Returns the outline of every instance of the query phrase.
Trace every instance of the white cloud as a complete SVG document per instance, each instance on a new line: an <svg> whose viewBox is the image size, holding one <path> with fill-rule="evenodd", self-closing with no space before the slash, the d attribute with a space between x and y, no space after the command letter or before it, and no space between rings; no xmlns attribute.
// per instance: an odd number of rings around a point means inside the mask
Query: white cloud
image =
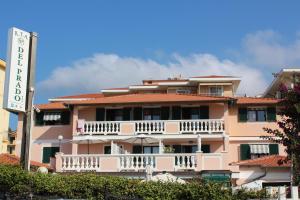
<svg viewBox="0 0 300 200"><path fill-rule="evenodd" d="M163 79L181 74L183 77L187 77L201 75L231 75L240 76L242 80L239 91L249 95L253 95L261 93L267 85L263 77L263 74L258 70L241 63L236 63L230 60L219 60L216 56L209 54L194 54L186 57L178 54L174 54L171 61L166 64L162 64L150 59L145 59L130 57L121 57L115 54L103 54L99 53L87 58L76 61L71 66L60 67L56 68L48 78L38 84L38 90L49 95L61 95L84 92L97 92L104 88L119 87L140 83L144 79Z"/></svg>
<svg viewBox="0 0 300 200"><path fill-rule="evenodd" d="M288 43L284 42L280 34L274 31L270 30L264 31L258 31L254 33L249 34L244 38L243 43L245 56L247 60L251 63L255 65L259 65L263 67L278 68L288 67L299 66L300 60L300 35L298 32L296 35L296 39L293 41Z"/></svg>

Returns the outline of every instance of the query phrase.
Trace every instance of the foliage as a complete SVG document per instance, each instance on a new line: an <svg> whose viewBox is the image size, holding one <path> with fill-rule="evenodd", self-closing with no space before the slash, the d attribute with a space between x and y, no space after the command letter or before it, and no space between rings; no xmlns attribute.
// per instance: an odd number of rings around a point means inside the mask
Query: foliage
<svg viewBox="0 0 300 200"><path fill-rule="evenodd" d="M293 89L287 89L283 84L280 90L284 98L279 104L279 114L282 118L276 122L278 123L279 129L275 129L265 128L264 129L267 133L271 134L271 136L264 137L274 142L281 144L286 147L287 159L281 162L287 162L288 160L292 160L293 166L293 170L294 184L299 185L300 183L300 134L299 136L300 130L300 85L296 85Z"/></svg>
<svg viewBox="0 0 300 200"><path fill-rule="evenodd" d="M175 151L175 149L173 147L169 146L165 146L164 149L164 153L174 153Z"/></svg>
<svg viewBox="0 0 300 200"><path fill-rule="evenodd" d="M9 195L19 199L23 199L28 198L31 194L34 198L49 197L79 199L104 199L105 196L111 195L120 199L138 199L153 200L164 199L168 200L179 199L196 200L201 199L236 200L241 199L258 198L258 199L266 197L266 193L262 191L248 191L243 189L238 191L239 192L232 193L231 189L222 187L222 185L217 183L207 183L200 180L194 180L186 184L154 182L141 182L140 180L117 177L100 176L94 173L87 173L81 174L79 173L66 175L64 174L52 174L30 173L24 172L21 168L14 166L10 166L0 165L0 193L4 192Z"/></svg>

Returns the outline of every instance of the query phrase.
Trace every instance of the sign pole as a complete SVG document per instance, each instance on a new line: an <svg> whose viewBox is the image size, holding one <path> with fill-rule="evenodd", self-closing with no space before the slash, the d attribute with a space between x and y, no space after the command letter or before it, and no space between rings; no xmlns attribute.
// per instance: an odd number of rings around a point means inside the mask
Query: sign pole
<svg viewBox="0 0 300 200"><path fill-rule="evenodd" d="M30 155L31 133L32 122L33 110L33 106L34 88L35 76L36 60L37 38L37 33L31 31L30 36L29 52L28 67L28 75L27 84L26 99L26 103L25 112L23 118L23 132L21 148L21 156L20 160L22 168L27 171L30 171Z"/></svg>

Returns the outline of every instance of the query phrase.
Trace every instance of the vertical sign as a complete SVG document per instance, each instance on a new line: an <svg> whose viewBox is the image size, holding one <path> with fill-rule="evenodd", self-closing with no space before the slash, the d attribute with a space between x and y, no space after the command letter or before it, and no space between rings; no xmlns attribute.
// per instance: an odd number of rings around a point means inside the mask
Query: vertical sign
<svg viewBox="0 0 300 200"><path fill-rule="evenodd" d="M21 112L25 112L26 102L27 81L28 71L29 44L30 42L30 33L13 27L9 30L8 39L8 44L6 65L5 84L4 99L4 103L3 107L8 110L12 111Z"/></svg>

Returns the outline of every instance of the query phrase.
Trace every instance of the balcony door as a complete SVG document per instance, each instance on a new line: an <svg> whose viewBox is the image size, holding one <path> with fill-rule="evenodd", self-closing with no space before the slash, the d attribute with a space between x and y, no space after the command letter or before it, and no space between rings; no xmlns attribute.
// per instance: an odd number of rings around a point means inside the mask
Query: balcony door
<svg viewBox="0 0 300 200"><path fill-rule="evenodd" d="M203 119L209 119L209 106L201 106L199 107L182 107L182 119L190 120Z"/></svg>
<svg viewBox="0 0 300 200"><path fill-rule="evenodd" d="M143 119L146 120L161 120L161 109L159 108L144 108L143 111Z"/></svg>

